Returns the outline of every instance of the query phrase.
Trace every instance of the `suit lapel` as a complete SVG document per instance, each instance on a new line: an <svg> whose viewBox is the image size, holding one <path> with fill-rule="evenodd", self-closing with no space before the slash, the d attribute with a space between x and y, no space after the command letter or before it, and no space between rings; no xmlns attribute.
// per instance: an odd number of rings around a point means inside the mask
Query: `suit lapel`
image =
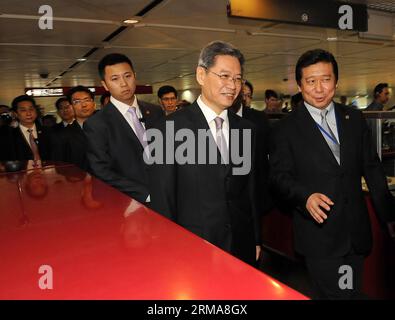
<svg viewBox="0 0 395 320"><path fill-rule="evenodd" d="M235 143L232 138L232 133L231 135L232 129L237 131L236 135L237 134L239 138L239 146L238 152L242 151L243 149L243 135L241 134L243 129L240 125L240 119L237 115L232 112L228 111L229 127L229 163L226 167L226 174L229 174L230 169L234 167L234 163L232 161L232 149L235 145ZM253 147L251 144L251 148Z"/></svg>
<svg viewBox="0 0 395 320"><path fill-rule="evenodd" d="M141 148L143 152L143 148L133 129L131 128L129 124L124 117L112 103L109 103L103 111L107 113L109 118L109 121L114 125L112 126L119 127L124 133L125 137L129 138L130 139Z"/></svg>
<svg viewBox="0 0 395 320"><path fill-rule="evenodd" d="M211 130L203 113L197 103L196 101L195 103L188 107L192 114L192 120L194 124L196 131L196 137L198 137L198 129L204 129L209 131L210 135L209 143L214 145L216 146L217 156L218 163L220 163L221 155L217 145L214 137L212 134ZM207 156L207 162L208 160L208 154Z"/></svg>
<svg viewBox="0 0 395 320"><path fill-rule="evenodd" d="M335 104L335 109L337 124L339 138L340 144L340 152L341 166L343 167L347 158L346 153L347 155L347 150L351 150L353 145L352 136L353 131L350 125L349 117L350 117L346 109L339 104Z"/></svg>
<svg viewBox="0 0 395 320"><path fill-rule="evenodd" d="M138 105L140 109L142 116L144 120L144 124L146 129L152 128L151 119L151 110L147 107L143 101L138 101Z"/></svg>
<svg viewBox="0 0 395 320"><path fill-rule="evenodd" d="M336 165L338 168L339 165L331 150L313 118L311 116L304 104L296 109L297 120L298 118L299 131L304 134L306 141L306 145L311 145L315 151L316 149L318 155L325 155L332 165Z"/></svg>
<svg viewBox="0 0 395 320"><path fill-rule="evenodd" d="M17 152L20 153L21 153L25 156L23 157L31 157L33 154L28 140L27 140L20 127L19 127L15 130L17 130L17 139L16 148L21 151ZM19 141L22 142L20 145Z"/></svg>

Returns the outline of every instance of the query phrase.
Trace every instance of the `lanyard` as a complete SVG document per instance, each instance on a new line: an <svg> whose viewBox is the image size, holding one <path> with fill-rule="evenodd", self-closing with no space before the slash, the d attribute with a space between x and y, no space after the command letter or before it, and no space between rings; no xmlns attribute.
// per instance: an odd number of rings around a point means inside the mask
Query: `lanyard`
<svg viewBox="0 0 395 320"><path fill-rule="evenodd" d="M324 134L334 143L338 145L340 145L340 144L332 134L328 133L317 121L316 123L318 127L321 131ZM336 124L338 124L337 117L335 113ZM328 126L329 128L329 123Z"/></svg>

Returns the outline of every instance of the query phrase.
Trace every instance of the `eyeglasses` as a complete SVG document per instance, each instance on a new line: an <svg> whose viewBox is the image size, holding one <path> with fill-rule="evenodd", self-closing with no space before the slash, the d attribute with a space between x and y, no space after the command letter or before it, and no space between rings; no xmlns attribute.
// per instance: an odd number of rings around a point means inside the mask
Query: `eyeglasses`
<svg viewBox="0 0 395 320"><path fill-rule="evenodd" d="M217 74L217 73L207 69L206 67L206 69L207 71L214 74L214 75L218 76L223 83L226 83L230 81L228 80L232 80L235 84L236 86L240 86L244 84L245 82L245 80L240 76L232 77L231 75L227 74Z"/></svg>
<svg viewBox="0 0 395 320"><path fill-rule="evenodd" d="M75 105L85 103L91 102L94 100L91 98L87 98L83 99L79 99L75 100L72 101L73 105Z"/></svg>
<svg viewBox="0 0 395 320"><path fill-rule="evenodd" d="M177 100L177 98L175 97L167 97L165 98L161 98L162 101L168 102Z"/></svg>

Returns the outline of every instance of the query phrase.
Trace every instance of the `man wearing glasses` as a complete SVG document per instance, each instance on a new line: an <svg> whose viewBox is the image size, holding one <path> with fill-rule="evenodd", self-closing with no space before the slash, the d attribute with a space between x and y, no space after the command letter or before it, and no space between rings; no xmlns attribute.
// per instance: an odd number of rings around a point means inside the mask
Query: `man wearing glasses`
<svg viewBox="0 0 395 320"><path fill-rule="evenodd" d="M243 84L243 68L244 58L241 52L230 44L220 41L216 41L207 45L201 52L196 72L196 78L201 88L201 95L193 104L166 117L160 127L162 132L166 136L165 126L174 125L175 132L188 129L192 132L197 142L195 160L189 163L180 162L175 151L175 161L154 165L153 174L155 185L152 194L153 208L157 211L194 233L253 266L260 253L259 238L259 228L256 209L254 160L255 140L255 129L252 123L227 110L239 94ZM246 130L249 134L251 170L242 175L234 175L236 165L231 152L245 142L243 134L247 135ZM169 149L174 142L175 150L183 143L168 134L163 140L168 142L164 147ZM207 134L203 150L199 144L198 137L202 130ZM211 149L217 155L215 163L208 160Z"/></svg>
<svg viewBox="0 0 395 320"><path fill-rule="evenodd" d="M160 104L166 115L170 114L177 110L177 97L178 95L176 90L174 87L167 85L160 87L157 94L159 99Z"/></svg>
<svg viewBox="0 0 395 320"><path fill-rule="evenodd" d="M86 87L82 86L78 86L73 88L68 92L67 97L68 101L71 105L74 111L75 117L75 121L70 125L69 125L59 132L59 136L54 142L52 159L59 161L62 161L74 164L84 170L88 170L88 163L86 153L87 140L82 128L85 121L95 112L96 106L94 99L94 94Z"/></svg>

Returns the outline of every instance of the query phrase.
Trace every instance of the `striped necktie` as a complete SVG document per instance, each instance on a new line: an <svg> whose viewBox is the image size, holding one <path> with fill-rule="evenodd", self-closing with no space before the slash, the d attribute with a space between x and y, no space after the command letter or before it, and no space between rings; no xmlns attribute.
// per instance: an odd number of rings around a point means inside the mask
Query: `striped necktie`
<svg viewBox="0 0 395 320"><path fill-rule="evenodd" d="M39 149L33 135L33 129L28 129L29 137L29 141L32 153L33 153L33 160L36 161L42 159L40 158Z"/></svg>
<svg viewBox="0 0 395 320"><path fill-rule="evenodd" d="M327 115L329 111L327 110L321 110L321 127L325 130L326 134L324 133L323 135L328 145L336 159L339 165L340 163L340 145L336 138L327 121Z"/></svg>
<svg viewBox="0 0 395 320"><path fill-rule="evenodd" d="M222 131L223 121L225 120L220 117L217 117L213 120L215 121L216 129L216 143L220 152L223 161L222 163L228 164L229 162L229 157L228 150L224 136Z"/></svg>

